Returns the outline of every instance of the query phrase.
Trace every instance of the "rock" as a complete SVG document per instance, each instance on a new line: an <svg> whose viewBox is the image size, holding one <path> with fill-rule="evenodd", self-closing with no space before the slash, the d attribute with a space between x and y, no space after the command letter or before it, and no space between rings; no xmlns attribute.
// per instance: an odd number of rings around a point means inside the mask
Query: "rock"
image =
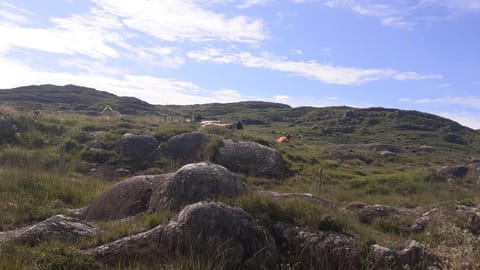
<svg viewBox="0 0 480 270"><path fill-rule="evenodd" d="M233 198L245 192L247 187L232 173L224 167L216 164L203 162L201 163L188 164L177 170L171 180L164 182L156 188L152 196L150 206L150 211L162 211L166 209L176 211L189 204L209 199L215 200L219 198Z"/></svg>
<svg viewBox="0 0 480 270"><path fill-rule="evenodd" d="M378 151L378 155L379 154L382 156L389 157L396 156L396 153L389 151Z"/></svg>
<svg viewBox="0 0 480 270"><path fill-rule="evenodd" d="M413 240L409 240L406 244L398 248L397 249L398 259L399 263L402 267L401 269L405 269L404 266L408 265L412 268L409 269L431 269L431 267L437 267L442 270L440 258L436 254L429 250L422 244L418 242Z"/></svg>
<svg viewBox="0 0 480 270"><path fill-rule="evenodd" d="M189 133L185 133L177 135L167 140L165 144L166 153L167 157L175 160L190 161L197 161L202 159L204 149L209 140L209 136L203 133L197 132L193 132Z"/></svg>
<svg viewBox="0 0 480 270"><path fill-rule="evenodd" d="M361 222L369 224L376 218L382 217L386 217L402 215L407 215L411 213L409 211L405 209L397 208L385 205L368 205L361 208L358 213L359 218Z"/></svg>
<svg viewBox="0 0 480 270"><path fill-rule="evenodd" d="M134 160L144 159L147 158L151 158L150 155L154 153L158 146L158 141L153 136L141 135L135 135L127 133L123 135L117 143L116 148L117 152L123 157L127 159Z"/></svg>
<svg viewBox="0 0 480 270"><path fill-rule="evenodd" d="M469 168L465 166L458 165L456 166L443 166L437 169L436 171L442 178L447 179L452 177L457 178L462 178L466 176L469 170Z"/></svg>
<svg viewBox="0 0 480 270"><path fill-rule="evenodd" d="M472 179L476 184L480 184L480 162L475 162L471 161L473 162L468 166L468 168L471 173Z"/></svg>
<svg viewBox="0 0 480 270"><path fill-rule="evenodd" d="M360 269L361 253L360 245L354 238L339 233L331 232L313 231L305 228L301 228L287 223L280 222L273 225L273 229L275 240L281 251L285 256L293 258L296 261L290 262L290 266L295 265L295 269Z"/></svg>
<svg viewBox="0 0 480 270"><path fill-rule="evenodd" d="M93 236L97 233L97 229L93 226L78 219L62 215L56 215L45 220L31 227L16 237L14 238L14 242L22 244L35 245L43 241L57 240L66 241L75 241L82 237Z"/></svg>
<svg viewBox="0 0 480 270"><path fill-rule="evenodd" d="M285 165L280 152L272 148L253 142L240 141L236 142L229 140L223 140L223 146L220 147L214 158L215 162L226 167L232 171L258 177L275 178L283 178L285 175Z"/></svg>
<svg viewBox="0 0 480 270"><path fill-rule="evenodd" d="M405 149L395 145L385 144L369 144L365 145L367 149L369 149L373 151L378 152L386 151L398 154L399 153L405 153L406 151Z"/></svg>
<svg viewBox="0 0 480 270"><path fill-rule="evenodd" d="M419 233L424 231L430 222L430 217L428 216L424 216L417 218L414 222L408 229L408 233Z"/></svg>
<svg viewBox="0 0 480 270"><path fill-rule="evenodd" d="M357 211L368 205L367 203L359 201L355 201L350 203L345 207L346 210L353 211Z"/></svg>
<svg viewBox="0 0 480 270"><path fill-rule="evenodd" d="M436 149L434 147L425 145L423 145L419 147L419 150L420 152L431 153L435 152Z"/></svg>
<svg viewBox="0 0 480 270"><path fill-rule="evenodd" d="M328 156L328 158L342 162L354 160L359 160L367 164L370 164L374 161L370 158L356 153L352 150L346 151L339 150L335 150L337 151L330 152Z"/></svg>
<svg viewBox="0 0 480 270"><path fill-rule="evenodd" d="M167 181L171 175L167 174L166 175L150 176L137 176L129 178L118 183L95 199L87 208L83 214L83 217L87 220L92 221L109 220L118 219L138 214L148 209L151 195L155 186L162 182Z"/></svg>
<svg viewBox="0 0 480 270"><path fill-rule="evenodd" d="M464 229L470 230L471 233L476 235L480 235L480 209L479 209L475 207L471 207L460 205L456 205L455 208L455 213L456 217L455 218L457 222L457 225L463 228Z"/></svg>
<svg viewBox="0 0 480 270"><path fill-rule="evenodd" d="M371 246L370 247L370 251L372 255L373 264L367 269L373 270L396 269L399 267L398 264L398 254L394 251L388 248L375 244Z"/></svg>
<svg viewBox="0 0 480 270"><path fill-rule="evenodd" d="M91 255L98 261L113 265L118 265L123 262L139 261L146 262L164 263L177 258L196 258L208 260L214 264L216 269L277 269L278 256L273 238L249 215L239 208L232 207L222 203L213 202L209 203L201 202L186 207L167 225L160 225L149 231L121 239L87 251Z"/></svg>
<svg viewBox="0 0 480 270"><path fill-rule="evenodd" d="M319 196L314 195L310 193L283 193L271 191L266 191L258 190L260 191L256 191L256 193L269 197L279 199L297 199L309 201L323 206L329 208L334 208L334 204L330 201Z"/></svg>
<svg viewBox="0 0 480 270"><path fill-rule="evenodd" d="M433 269L443 269L443 265L439 257L434 253L428 249L422 244L413 240L409 240L404 245L392 250L375 244L370 247L370 251L373 256L373 260L372 265L367 269L376 270L381 270L388 269L395 270L410 269L414 270Z"/></svg>

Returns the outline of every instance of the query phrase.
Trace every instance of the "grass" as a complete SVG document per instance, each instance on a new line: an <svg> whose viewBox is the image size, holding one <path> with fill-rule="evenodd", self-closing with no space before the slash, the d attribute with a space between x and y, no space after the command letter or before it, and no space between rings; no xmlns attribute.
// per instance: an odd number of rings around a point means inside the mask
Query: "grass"
<svg viewBox="0 0 480 270"><path fill-rule="evenodd" d="M213 138L204 151L202 158L210 159L221 139L248 140L271 146L282 153L290 175L283 181L250 177L241 177L253 189L268 189L283 192L309 192L323 197L335 203L339 209L353 201L427 210L442 204L472 201L479 195L480 187L467 179L455 185L434 179L434 168L445 165L464 164L480 150L480 136L445 120L411 112L399 114L390 110L364 110L352 119L343 118L344 113L353 109L344 107L332 108L290 108L273 104L242 103L228 106L205 105L181 107L158 107L159 113L177 117L175 120L194 114L230 121L242 118L260 119L268 124L257 126L246 126L246 130L236 131L214 129L205 131ZM93 165L81 158L93 148L105 151L103 166L120 166L122 161L115 153L116 140L125 133L153 135L162 143L172 136L185 132L198 131L195 123L165 122L163 117L154 115L132 116L112 120L72 113L60 113L43 112L39 115L21 112L7 107L0 107L0 191L0 230L8 230L43 219L59 213L65 213L67 209L85 206L114 183L85 175ZM371 226L360 223L355 216L298 200L277 200L255 195L247 195L228 202L246 210L267 227L278 221L288 222L317 229L345 232L355 236L364 244L375 242L392 248L411 238L418 239L445 255L452 269L462 269L462 259L474 266L480 265L478 237L464 230L445 213L430 225L425 232L408 236L401 233L401 228L413 220L377 219ZM158 213L115 222L100 223L103 233L94 238L82 240L78 245L66 246L50 242L51 247L44 247L43 254L53 261L59 253L75 257L76 250L101 244L165 223L175 213ZM344 161L333 158L330 153L339 149L336 143L368 143L372 142L391 143L405 147L410 152L390 157L383 157L369 150L354 150L356 154L373 160L369 164L357 159ZM10 247L5 250L2 245L0 257L0 269L32 269L36 263L27 258L35 252L42 252L42 248ZM111 267L103 269L215 269L213 263L191 258L184 259L164 265L132 265L128 267ZM181 165L162 156L147 167L134 174L171 172ZM451 144L442 138L457 128L457 134L470 145ZM283 132L293 136L289 144L276 144L275 139ZM416 152L422 144L435 146L435 153ZM61 148L65 149L65 166L60 163ZM430 123L436 131L424 131Z"/></svg>
<svg viewBox="0 0 480 270"><path fill-rule="evenodd" d="M98 194L106 189L110 185L100 181L77 175L76 176L60 175L54 172L41 171L33 169L22 169L18 168L2 167L0 170L0 204L0 226L1 230L11 229L31 222L41 220L49 217L55 214L64 213L67 208L73 208L82 207L95 198Z"/></svg>

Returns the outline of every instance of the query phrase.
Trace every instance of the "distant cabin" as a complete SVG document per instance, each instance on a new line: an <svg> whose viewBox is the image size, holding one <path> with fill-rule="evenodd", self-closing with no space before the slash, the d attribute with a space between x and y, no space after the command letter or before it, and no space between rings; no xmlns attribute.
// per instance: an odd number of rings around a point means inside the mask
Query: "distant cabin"
<svg viewBox="0 0 480 270"><path fill-rule="evenodd" d="M109 106L106 106L102 111L100 114L100 115L108 120L111 119L117 119L121 118L122 115L117 111L113 109Z"/></svg>

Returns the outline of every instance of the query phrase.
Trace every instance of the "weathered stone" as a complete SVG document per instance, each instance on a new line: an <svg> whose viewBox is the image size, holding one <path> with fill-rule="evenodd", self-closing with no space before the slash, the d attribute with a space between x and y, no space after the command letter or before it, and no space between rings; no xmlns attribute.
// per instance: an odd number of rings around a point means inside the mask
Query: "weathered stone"
<svg viewBox="0 0 480 270"><path fill-rule="evenodd" d="M123 157L127 159L136 160L148 158L150 154L154 153L158 146L158 141L153 136L141 135L135 135L127 133L123 135L117 143L116 149L119 154Z"/></svg>
<svg viewBox="0 0 480 270"><path fill-rule="evenodd" d="M224 140L222 145L219 149L214 159L216 163L224 166L234 172L236 172L259 177L276 178L283 178L285 175L285 165L280 152L272 148L253 142L249 142L241 141L235 142L231 140Z"/></svg>
<svg viewBox="0 0 480 270"><path fill-rule="evenodd" d="M414 270L435 269L443 269L443 265L439 257L434 253L428 249L422 244L416 241L411 240L406 242L403 246L398 247L393 250L375 244L370 247L370 251L373 256L373 260L372 265L367 269L376 270L382 270L386 269L395 270L410 269Z"/></svg>
<svg viewBox="0 0 480 270"><path fill-rule="evenodd" d="M176 172L171 179L157 186L151 199L150 206L150 211L172 210L176 211L189 204L209 199L214 200L220 198L233 198L245 192L247 187L232 173L224 167L216 164L203 162L185 165Z"/></svg>
<svg viewBox="0 0 480 270"><path fill-rule="evenodd" d="M14 242L24 244L35 245L43 241L57 240L66 241L74 241L79 239L80 237L93 236L97 233L97 228L89 224L78 219L62 215L56 215L45 220L31 227L16 237L14 238Z"/></svg>
<svg viewBox="0 0 480 270"><path fill-rule="evenodd" d="M295 269L360 269L361 253L359 243L352 237L339 233L332 232L314 231L305 228L301 228L290 224L280 222L273 225L273 230L275 239L283 254L294 259L289 265L295 265Z"/></svg>
<svg viewBox="0 0 480 270"><path fill-rule="evenodd" d="M185 207L176 218L167 225L161 225L149 231L121 239L87 251L91 255L99 261L104 263L118 265L119 263L137 260L163 263L176 258L199 258L207 260L214 264L216 269L277 269L278 257L273 238L261 227L255 221L252 217L239 208L232 207L222 203L209 203L201 202Z"/></svg>
<svg viewBox="0 0 480 270"><path fill-rule="evenodd" d="M203 133L197 132L192 132L190 133L184 133L173 137L167 140L165 144L165 148L167 157L175 160L188 161L199 161L203 156L203 152L205 147L209 140L209 136Z"/></svg>
<svg viewBox="0 0 480 270"><path fill-rule="evenodd" d="M406 209L397 208L385 205L368 205L361 208L358 213L359 218L361 222L369 224L376 218L382 217L386 217L402 215L408 215L410 212Z"/></svg>
<svg viewBox="0 0 480 270"><path fill-rule="evenodd" d="M155 186L169 179L170 175L166 174L167 175L149 176L137 176L129 178L118 183L108 190L103 193L95 200L90 204L83 214L83 217L87 220L92 220L96 221L117 219L138 214L148 209L151 195Z"/></svg>
<svg viewBox="0 0 480 270"><path fill-rule="evenodd" d="M458 178L462 178L466 176L469 170L468 167L460 165L454 166L450 166L446 165L448 166L443 166L437 169L436 172L443 178L447 179L453 177Z"/></svg>

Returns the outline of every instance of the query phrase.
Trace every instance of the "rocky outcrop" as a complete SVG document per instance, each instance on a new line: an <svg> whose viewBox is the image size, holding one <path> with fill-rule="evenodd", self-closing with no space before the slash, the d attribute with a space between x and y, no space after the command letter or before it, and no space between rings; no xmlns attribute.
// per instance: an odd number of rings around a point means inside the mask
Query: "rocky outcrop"
<svg viewBox="0 0 480 270"><path fill-rule="evenodd" d="M154 262L163 263L167 261L185 257L204 259L214 264L216 269L277 269L278 257L273 238L257 224L255 220L241 209L229 206L222 203L209 203L201 202L185 207L176 218L167 225L161 225L149 231L121 239L87 251L92 256L97 260L104 263L117 265L123 262L129 262L137 260L144 262Z"/></svg>
<svg viewBox="0 0 480 270"><path fill-rule="evenodd" d="M130 160L137 160L141 159L152 158L158 146L158 141L153 136L141 135L135 135L127 133L122 136L117 143L116 147L116 151L125 159Z"/></svg>
<svg viewBox="0 0 480 270"><path fill-rule="evenodd" d="M340 233L332 232L314 231L285 223L276 223L273 227L274 235L277 245L285 256L283 257L291 257L293 261L284 263L295 269L351 269L360 269L361 257L361 250L358 241L351 237Z"/></svg>
<svg viewBox="0 0 480 270"><path fill-rule="evenodd" d="M442 263L439 257L433 252L428 249L422 244L413 240L409 240L404 245L392 250L375 244L369 248L373 258L373 262L369 269L376 270L381 270L388 269L395 270L410 269L414 270L433 269L443 269Z"/></svg>
<svg viewBox="0 0 480 270"><path fill-rule="evenodd" d="M461 178L465 177L468 173L469 169L468 167L462 165L450 166L446 165L448 166L443 166L437 169L436 172L439 176L445 179L454 178Z"/></svg>
<svg viewBox="0 0 480 270"><path fill-rule="evenodd" d="M233 198L245 192L247 187L231 172L224 167L216 164L203 162L185 165L177 171L170 180L162 183L156 187L152 196L150 204L150 211L161 211L166 209L176 211L189 204L209 199L228 198Z"/></svg>
<svg viewBox="0 0 480 270"><path fill-rule="evenodd" d="M97 232L97 228L89 224L78 219L62 215L56 215L45 220L29 228L14 238L14 242L23 244L36 245L43 241L57 240L66 241L74 241L82 237L94 236Z"/></svg>
<svg viewBox="0 0 480 270"><path fill-rule="evenodd" d="M232 171L258 177L277 178L283 178L285 175L285 165L280 152L272 148L253 142L240 141L236 142L229 140L224 140L221 147L218 150L214 158L215 162L226 167Z"/></svg>
<svg viewBox="0 0 480 270"><path fill-rule="evenodd" d="M256 193L267 197L278 199L297 199L302 200L309 201L316 204L319 204L325 207L330 208L334 208L334 206L333 202L319 196L314 195L310 193L283 193L272 191L266 191L258 190L260 191L256 191Z"/></svg>
<svg viewBox="0 0 480 270"><path fill-rule="evenodd" d="M190 133L185 133L177 135L167 140L164 146L167 157L168 157L174 160L188 161L192 162L197 161L202 157L202 152L209 140L209 136L203 133L197 132L192 132Z"/></svg>
<svg viewBox="0 0 480 270"><path fill-rule="evenodd" d="M132 177L118 183L95 199L87 208L82 215L85 219L91 221L110 220L122 218L135 215L148 209L150 200L154 187L167 180L173 175L169 174L164 174L166 175L150 176L138 176Z"/></svg>
<svg viewBox="0 0 480 270"><path fill-rule="evenodd" d="M410 210L399 208L397 208L385 205L369 205L362 207L358 212L358 216L360 221L364 223L370 224L375 218L388 217L394 216L407 215L411 214Z"/></svg>

